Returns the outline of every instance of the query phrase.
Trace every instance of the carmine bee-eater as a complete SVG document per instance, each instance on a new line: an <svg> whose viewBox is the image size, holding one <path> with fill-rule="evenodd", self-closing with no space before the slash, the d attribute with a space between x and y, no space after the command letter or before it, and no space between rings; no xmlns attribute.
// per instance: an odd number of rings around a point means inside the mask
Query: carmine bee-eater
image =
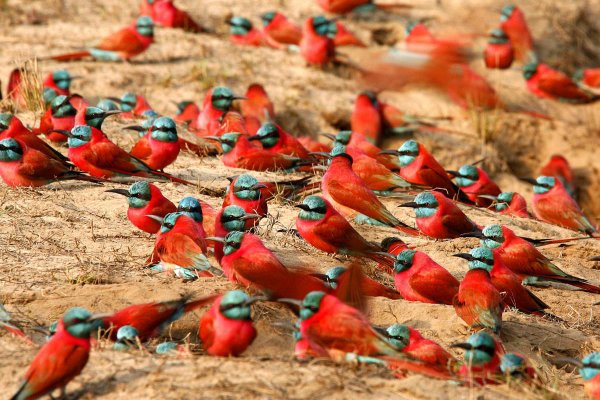
<svg viewBox="0 0 600 400"><path fill-rule="evenodd" d="M463 234L479 230L478 226L466 216L454 202L440 193L431 191L433 192L423 192L416 196L413 202L401 204L400 207L405 207L414 208L416 216L416 223L420 232L427 236L437 239L447 239L459 237Z"/></svg>
<svg viewBox="0 0 600 400"><path fill-rule="evenodd" d="M401 166L399 174L403 178L408 182L417 185L428 186L449 198L455 198L458 196L462 200L459 189L450 179L446 171L432 155L427 150L423 145L413 140L408 140L401 145L397 151L393 150L385 150L379 154L391 154L397 156ZM469 200L463 193L462 195L463 199Z"/></svg>
<svg viewBox="0 0 600 400"><path fill-rule="evenodd" d="M592 88L600 88L600 68L594 68L592 69L579 69L573 74L572 79L580 85L585 87Z"/></svg>
<svg viewBox="0 0 600 400"><path fill-rule="evenodd" d="M68 158L63 155L45 142L23 125L19 118L9 113L0 113L0 141L9 138L17 138L27 146L28 148L36 150L44 154L50 158L56 159L57 161L68 162Z"/></svg>
<svg viewBox="0 0 600 400"><path fill-rule="evenodd" d="M501 24L500 26L509 38L513 48L514 48L515 58L524 64L532 61L536 58L533 48L533 40L523 13L519 8L513 5L507 5L502 9L500 19Z"/></svg>
<svg viewBox="0 0 600 400"><path fill-rule="evenodd" d="M196 223L200 224L205 231L206 236L214 236L215 232L215 224L217 215L217 211L212 206L206 202L190 196L186 196L180 201L177 207L177 211L192 218Z"/></svg>
<svg viewBox="0 0 600 400"><path fill-rule="evenodd" d="M346 28L344 24L340 21L338 19L335 23L336 30L336 34L334 38L334 45L337 47L345 46L349 46L366 47L366 44L360 39L352 32Z"/></svg>
<svg viewBox="0 0 600 400"><path fill-rule="evenodd" d="M435 37L423 22L416 22L414 21L406 25L405 32L405 36L404 41L410 49L410 46L419 46L423 44L427 44L435 42Z"/></svg>
<svg viewBox="0 0 600 400"><path fill-rule="evenodd" d="M457 347L465 350L464 358L465 362L461 367L459 372L461 377L468 382L482 384L491 384L498 383L498 378L501 373L500 367L501 361L501 357L505 352L504 348L501 342L485 332L477 332L469 337L466 342L452 344L451 347Z"/></svg>
<svg viewBox="0 0 600 400"><path fill-rule="evenodd" d="M242 291L238 290L234 290L226 293L216 299L210 309L201 316L199 326L199 336L202 341L202 346L210 355L224 357L233 356L237 356L244 352L253 342L257 334L256 330L253 325L251 314L251 305L261 298L255 297L250 297Z"/></svg>
<svg viewBox="0 0 600 400"><path fill-rule="evenodd" d="M243 208L236 205L230 205L222 208L217 215L215 219L214 230L214 235L218 237L225 237L229 232L238 231L247 231L249 228L245 222L249 220L255 220L260 217L258 214L246 212ZM218 262L220 263L224 254L223 249L223 243L216 241L214 243L214 255Z"/></svg>
<svg viewBox="0 0 600 400"><path fill-rule="evenodd" d="M74 127L77 111L73 106L69 97L61 95L56 97L53 99L49 108L41 119L39 127L33 130L34 133L39 134L44 134L50 141L60 143L67 141L67 136L55 131L58 130L70 130Z"/></svg>
<svg viewBox="0 0 600 400"><path fill-rule="evenodd" d="M106 111L99 108L95 107L88 106L78 110L75 116L75 126L80 125L87 125L93 128L100 130L102 129L102 125L107 117L113 115L121 114L121 111L117 110L110 111Z"/></svg>
<svg viewBox="0 0 600 400"><path fill-rule="evenodd" d="M525 313L541 316L547 315L544 310L550 307L524 287L521 282L521 279L505 265L500 257L494 257L494 253L489 248L483 247L473 249L470 253L463 253L455 254L455 256L468 260L469 268L489 269L492 284L497 288L498 292L505 293L504 302L507 307L513 307Z"/></svg>
<svg viewBox="0 0 600 400"><path fill-rule="evenodd" d="M322 9L328 13L343 14L351 12L366 12L378 9L388 10L410 8L410 6L405 4L389 3L376 3L372 0L317 0L317 2Z"/></svg>
<svg viewBox="0 0 600 400"><path fill-rule="evenodd" d="M72 170L72 166L64 161L57 159L28 146L24 141L17 137L4 139L0 141L0 176L5 183L11 187L39 187L56 181L75 180L79 180L97 183L101 182L101 180L85 175L81 172Z"/></svg>
<svg viewBox="0 0 600 400"><path fill-rule="evenodd" d="M358 133L363 135L372 143L377 143L381 140L383 125L381 113L381 106L376 94L371 91L364 91L357 96L351 116L351 129L353 133Z"/></svg>
<svg viewBox="0 0 600 400"><path fill-rule="evenodd" d="M169 180L180 183L191 184L190 182L177 178L168 174L153 170L142 161L132 156L112 142L99 129L84 125L74 127L69 134L69 150L68 154L69 158L77 167L95 177L110 179L130 178L135 176L140 177L151 178L162 181Z"/></svg>
<svg viewBox="0 0 600 400"><path fill-rule="evenodd" d="M109 99L116 102L120 105L120 109L124 112L121 115L122 118L136 118L143 117L145 112L152 110L152 108L149 104L147 100L142 95L136 94L132 92L127 92L120 98L116 98L110 97Z"/></svg>
<svg viewBox="0 0 600 400"><path fill-rule="evenodd" d="M336 33L331 30L336 27L329 20L322 16L315 16L307 19L303 25L302 36L300 43L300 53L308 64L318 66L323 66L335 59L335 45L333 39Z"/></svg>
<svg viewBox="0 0 600 400"><path fill-rule="evenodd" d="M331 146L324 143L322 143L315 139L310 136L302 136L298 137L298 141L310 152L327 152L331 151Z"/></svg>
<svg viewBox="0 0 600 400"><path fill-rule="evenodd" d="M116 341L113 345L113 350L124 351L133 348L137 347L137 342L139 333L137 329L129 325L126 325L119 328L116 335Z"/></svg>
<svg viewBox="0 0 600 400"><path fill-rule="evenodd" d="M598 234L597 227L584 214L579 205L571 196L560 180L549 176L540 176L536 179L525 178L525 180L533 185L534 194L532 204L534 215L539 219L546 222L593 236Z"/></svg>
<svg viewBox="0 0 600 400"><path fill-rule="evenodd" d="M401 166L400 162L396 153L392 154L382 154L382 149L371 143L365 135L356 132L348 131L340 131L336 136L326 133L320 134L334 141L334 144L341 144L353 148L357 148L363 151L367 155L375 159L392 171L400 170Z"/></svg>
<svg viewBox="0 0 600 400"><path fill-rule="evenodd" d="M270 40L282 45L299 45L302 35L302 29L296 24L292 22L280 12L274 11L262 13L261 18L263 26L263 31Z"/></svg>
<svg viewBox="0 0 600 400"><path fill-rule="evenodd" d="M131 185L129 189L110 189L105 192L116 193L127 197L129 207L127 212L127 216L129 220L134 226L143 231L152 234L156 234L159 230L161 225L158 221L148 216L154 216L165 217L166 215L177 211L176 206L169 200L163 196L159 188L153 184L145 181L139 181Z"/></svg>
<svg viewBox="0 0 600 400"><path fill-rule="evenodd" d="M152 169L161 171L167 166L174 162L179 154L181 147L177 133L177 128L175 123L170 117L160 117L155 120L145 136L138 141L130 151L130 154L142 161Z"/></svg>
<svg viewBox="0 0 600 400"><path fill-rule="evenodd" d="M444 349L437 343L429 339L424 338L419 331L406 325L396 323L386 328L384 334L389 342L400 351L410 355L426 363L435 365L446 366L454 360L453 356Z"/></svg>
<svg viewBox="0 0 600 400"><path fill-rule="evenodd" d="M364 239L332 205L326 200L319 196L307 196L302 203L295 206L301 209L296 220L296 227L300 236L313 246L320 250L330 254L341 254L369 258L389 266L393 265L393 259L381 251L381 247Z"/></svg>
<svg viewBox="0 0 600 400"><path fill-rule="evenodd" d="M274 119L275 115L274 106L263 86L257 83L249 85L245 94L246 99L239 101L240 111L244 118L247 131L251 134L256 134L261 125Z"/></svg>
<svg viewBox="0 0 600 400"><path fill-rule="evenodd" d="M502 192L496 196L490 196L484 195L480 197L492 200L495 204L494 210L501 214L510 215L522 218L529 218L530 216L525 198L517 192Z"/></svg>
<svg viewBox="0 0 600 400"><path fill-rule="evenodd" d="M386 252L395 256L399 255L403 251L409 249L409 246L399 238L395 237L388 237L382 240L381 245L382 250Z"/></svg>
<svg viewBox="0 0 600 400"><path fill-rule="evenodd" d="M211 239L224 241L224 254L220 264L227 277L230 281L239 283L244 286L267 292L273 298L289 297L296 299L302 299L308 293L314 290L326 290L326 284L314 276L298 271L292 271L285 267L272 251L266 248L259 237L249 233L234 231L227 234L226 238L208 238Z"/></svg>
<svg viewBox="0 0 600 400"><path fill-rule="evenodd" d="M200 113L200 109L198 105L192 101L182 101L175 104L177 108L177 113L174 117L175 121L183 124L187 124L194 129L198 117Z"/></svg>
<svg viewBox="0 0 600 400"><path fill-rule="evenodd" d="M528 383L533 381L537 378L537 374L535 370L524 356L518 353L507 353L502 355L501 360L500 369L506 380L513 379L519 379Z"/></svg>
<svg viewBox="0 0 600 400"><path fill-rule="evenodd" d="M235 95L228 87L219 86L211 89L206 93L201 106L201 110L196 122L196 127L201 135L199 136L212 135L216 135L220 126L223 117L231 108L235 100L241 100L245 99L244 97Z"/></svg>
<svg viewBox="0 0 600 400"><path fill-rule="evenodd" d="M262 191L267 186L261 183L253 176L247 174L243 174L232 179L229 186L228 191L223 202L223 207L234 205L241 207L245 212L258 215L259 217L255 219L247 219L245 223L246 229L250 229L257 224L259 218L265 217L268 212L267 198Z"/></svg>
<svg viewBox="0 0 600 400"><path fill-rule="evenodd" d="M579 372L584 382L584 390L588 397L593 400L597 400L600 399L600 352L593 352L584 357L579 364Z"/></svg>
<svg viewBox="0 0 600 400"><path fill-rule="evenodd" d="M497 28L491 31L488 43L484 51L484 60L487 68L496 69L506 69L511 67L514 57L514 52L513 47L508 37L501 28Z"/></svg>
<svg viewBox="0 0 600 400"><path fill-rule="evenodd" d="M563 185L572 196L575 197L576 190L574 173L567 159L560 155L553 155L548 162L539 170L539 175L546 176L551 176L560 180Z"/></svg>
<svg viewBox="0 0 600 400"><path fill-rule="evenodd" d="M186 31L197 33L205 32L205 29L200 25L185 11L178 8L173 4L173 0L142 0L140 7L140 15L145 15L150 17L158 25L170 28L181 28Z"/></svg>
<svg viewBox="0 0 600 400"><path fill-rule="evenodd" d="M9 313L0 302L0 328L4 329L16 337L20 338L25 342L31 345L35 345L34 344L24 331L17 326L18 322L14 321Z"/></svg>
<svg viewBox="0 0 600 400"><path fill-rule="evenodd" d="M155 242L153 252L147 262L154 271L171 273L184 280L194 280L200 277L212 276L221 272L217 269L212 267L207 258L206 234L202 225L197 223L193 218L181 212L175 212L165 216L163 220Z"/></svg>
<svg viewBox="0 0 600 400"><path fill-rule="evenodd" d="M431 259L428 255L423 252L407 249L397 255L394 265L394 280L396 288L403 298L409 301L416 301L428 303L452 305L453 299L457 294L459 289L460 282L454 277L444 268Z"/></svg>
<svg viewBox="0 0 600 400"><path fill-rule="evenodd" d="M116 32L105 38L96 46L83 51L55 56L50 58L57 61L71 61L78 60L89 57L99 60L108 61L128 61L132 58L144 52L154 42L154 24L152 19L147 16L139 16L131 25Z"/></svg>
<svg viewBox="0 0 600 400"><path fill-rule="evenodd" d="M227 22L230 26L230 41L238 45L261 46L267 44L267 39L263 31L254 27L250 20L246 18L238 16L232 16Z"/></svg>
<svg viewBox="0 0 600 400"><path fill-rule="evenodd" d="M122 327L128 325L137 329L140 341L144 342L151 338L158 336L166 327L181 317L186 313L197 309L212 302L219 295L210 295L192 300L188 297L184 296L176 300L157 302L153 302L142 304L135 304L124 308L102 319L104 329L110 330L110 336L112 340L116 340L118 330Z"/></svg>
<svg viewBox="0 0 600 400"><path fill-rule="evenodd" d="M453 301L454 308L458 316L472 328L486 328L490 329L496 333L500 331L502 323L502 315L504 307L504 302L500 293L493 284L490 277L491 265L481 263L469 263L469 270L460 283L458 294Z"/></svg>
<svg viewBox="0 0 600 400"><path fill-rule="evenodd" d="M101 109L105 111L115 111L119 110L119 106L118 102L115 101L107 98L101 98L96 105L96 107Z"/></svg>
<svg viewBox="0 0 600 400"><path fill-rule="evenodd" d="M497 196L501 193L501 191L497 184L493 181L483 169L468 164L460 167L458 171L447 171L449 174L454 176L457 185L463 193L465 193L468 198L479 207L490 207L493 201L480 195Z"/></svg>
<svg viewBox="0 0 600 400"><path fill-rule="evenodd" d="M394 300L402 298L400 294L394 290L376 281L361 273L360 276L358 286L362 296L381 297L386 297ZM336 266L326 271L325 276L328 286L331 286L336 297L340 298L339 290L347 290L351 283L352 278L350 269L343 266Z"/></svg>
<svg viewBox="0 0 600 400"><path fill-rule="evenodd" d="M263 148L276 153L303 158L308 158L309 154L308 150L292 135L284 130L277 124L270 122L265 122L256 133L256 135L248 137L248 140L252 141L256 140L261 142Z"/></svg>
<svg viewBox="0 0 600 400"><path fill-rule="evenodd" d="M56 389L64 390L67 384L73 379L80 374L87 363L90 351L90 334L99 327L99 317L92 314L85 309L76 307L68 310L60 321L56 332L49 341L45 343L33 360L29 368L25 374L24 381L16 393L12 396L10 400L24 400L35 399L51 393Z"/></svg>
<svg viewBox="0 0 600 400"><path fill-rule="evenodd" d="M331 202L334 207L341 213L351 215L357 212L413 236L417 234L416 230L403 223L390 213L377 197L352 170L352 159L347 153L342 153L333 157L327 171L323 177L321 186L324 197Z"/></svg>
<svg viewBox="0 0 600 400"><path fill-rule="evenodd" d="M60 69L62 70L56 70L48 74L45 78L43 82L43 88L49 88L53 90L58 95L70 96L70 87L72 80L76 78L70 75L70 73L66 70Z"/></svg>
<svg viewBox="0 0 600 400"><path fill-rule="evenodd" d="M594 293L600 293L600 287L591 284L584 279L569 274L563 271L545 256L530 242L518 236L511 230L507 227L494 224L486 226L480 233L474 233L466 236L472 236L479 237L481 245L494 251L494 257L499 257L506 266L523 280L527 281L532 277L547 281L552 281L570 285Z"/></svg>
<svg viewBox="0 0 600 400"><path fill-rule="evenodd" d="M528 91L538 97L556 100L563 102L575 104L584 104L593 102L600 99L600 95L594 94L580 87L570 78L565 74L542 63L533 62L523 66L523 73Z"/></svg>

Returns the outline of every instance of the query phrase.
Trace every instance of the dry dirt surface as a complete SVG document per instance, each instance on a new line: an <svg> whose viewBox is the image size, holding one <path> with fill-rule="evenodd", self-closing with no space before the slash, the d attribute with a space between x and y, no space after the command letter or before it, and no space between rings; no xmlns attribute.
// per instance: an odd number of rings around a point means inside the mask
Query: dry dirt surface
<svg viewBox="0 0 600 400"><path fill-rule="evenodd" d="M107 341L99 340L84 371L68 388L83 399L189 399L196 398L331 399L354 398L393 399L583 399L582 379L559 359L579 357L600 348L598 296L562 288L531 288L564 323L508 311L500 337L509 351L520 352L530 358L546 385L535 389L516 383L484 387L468 387L415 375L399 380L377 366L336 365L326 360L294 361L292 335L277 322L292 322L294 316L276 303L257 304L253 311L259 337L240 358L213 358L198 350L197 325L203 310L186 315L163 334L185 344L191 350L176 357L158 356L145 349L117 353ZM153 239L137 230L126 219L126 201L104 191L119 185L107 184L102 187L78 182L55 184L35 189L10 189L0 183L0 302L19 319L31 321L31 326L48 326L72 306L82 306L97 312L110 312L135 303L177 298L181 294L203 295L236 287L222 278L204 278L188 284L142 267L153 246ZM358 86L346 67L331 67L323 71L307 67L298 54L273 49L236 47L227 40L225 20L233 14L249 16L258 25L260 13L278 8L296 22L322 12L312 0L180 0L176 2L214 32L210 34L193 34L161 28L156 29L156 43L132 63L77 62L66 65L47 60L38 63L42 74L63 66L82 78L73 83L73 90L92 100L131 91L143 94L158 112L171 116L175 111L172 101L201 100L206 89L217 84L228 85L240 94L253 81L264 84L276 106L276 120L290 131L305 136L346 126ZM571 161L577 175L582 205L591 215L600 215L599 107L550 104L530 98L518 70L483 72L505 98L532 103L556 117L551 122L516 114L464 112L430 90L414 89L401 93L383 93L381 97L411 114L454 117L444 125L467 135L421 134L417 136L449 170L485 156L484 166L505 190L515 190L531 199L531 190L515 177L532 176L553 153L561 153ZM0 77L5 80L17 61L70 51L91 43L127 24L136 16L138 1L104 0L0 0ZM544 56L566 69L595 60L599 37L578 40L597 27L598 6L580 1L524 1L521 5ZM501 1L424 0L409 14L347 20L348 26L373 47L382 51L381 37L389 44L401 40L406 21L423 17L434 32L485 33L497 23ZM369 301L368 317L375 324L406 323L447 348L453 342L465 340L471 333L450 306L374 298ZM286 264L303 265L321 271L347 260L329 257L296 238L277 230L292 227L297 211L292 204L276 202L270 206L270 217L262 222L258 233ZM228 177L242 171L224 167L218 158L200 158L184 153L166 171L200 183L196 188L161 182L160 188L173 202L192 194L219 208L222 199L205 195L202 188L225 189ZM19 380L38 349L0 331L0 397L5 398L17 389ZM584 240L565 247L549 246L542 250L567 272L600 283L599 264L587 260L600 253L598 241ZM475 239L438 240L404 238L460 278L466 273L466 263L451 254L468 251L477 244ZM479 224L502 223L527 237L570 237L571 232L533 220L505 217L468 207L465 212ZM122 128L128 122L109 119L105 124L107 135L125 148L130 149L136 138ZM398 233L392 229L356 227L368 239L377 241ZM414 224L413 213L396 207L397 201L383 200L390 210L406 223ZM392 286L392 280L366 265L366 273ZM342 50L350 58L360 59L364 51ZM39 115L20 113L31 126ZM281 174L255 174L269 180L281 179ZM479 51L485 39L475 36L474 48ZM407 138L397 138L386 144L390 149ZM472 62L476 70L483 70L481 59ZM43 343L43 335L33 333L36 343Z"/></svg>

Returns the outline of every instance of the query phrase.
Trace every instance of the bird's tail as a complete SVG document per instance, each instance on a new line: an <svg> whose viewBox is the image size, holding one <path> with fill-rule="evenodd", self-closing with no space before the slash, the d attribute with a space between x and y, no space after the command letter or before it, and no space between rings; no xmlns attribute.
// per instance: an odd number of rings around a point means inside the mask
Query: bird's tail
<svg viewBox="0 0 600 400"><path fill-rule="evenodd" d="M192 311L201 307L215 300L219 295L220 294L210 294L212 295L205 296L198 299L189 301L185 303L184 309L184 313L186 313Z"/></svg>
<svg viewBox="0 0 600 400"><path fill-rule="evenodd" d="M0 327L2 327L15 336L19 337L20 338L29 344L34 345L34 344L30 338L20 329L15 326L5 322L0 322Z"/></svg>
<svg viewBox="0 0 600 400"><path fill-rule="evenodd" d="M88 175L86 175L78 171L68 171L68 172L60 177L60 180L76 180L85 181L97 184L101 184L107 182L111 182L111 180L107 179L93 177Z"/></svg>
<svg viewBox="0 0 600 400"><path fill-rule="evenodd" d="M411 236L416 236L420 235L418 230L407 225L401 222L400 223L394 226L394 228L402 232Z"/></svg>
<svg viewBox="0 0 600 400"><path fill-rule="evenodd" d="M82 51L70 53L63 54L49 57L49 59L51 59L57 61L62 61L64 62L81 60L81 59L92 56L90 52L86 50L87 51Z"/></svg>
<svg viewBox="0 0 600 400"><path fill-rule="evenodd" d="M191 182L174 176L167 173L154 170L153 169L150 173L150 174L159 176L167 179L173 182L188 185L193 185L195 184Z"/></svg>

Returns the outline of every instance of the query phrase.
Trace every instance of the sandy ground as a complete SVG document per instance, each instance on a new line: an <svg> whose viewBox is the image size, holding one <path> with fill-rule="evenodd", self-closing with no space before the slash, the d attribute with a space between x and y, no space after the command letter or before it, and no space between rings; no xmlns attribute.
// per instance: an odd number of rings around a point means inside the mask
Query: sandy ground
<svg viewBox="0 0 600 400"><path fill-rule="evenodd" d="M339 366L324 360L294 362L292 337L272 322L294 320L291 314L275 304L256 305L253 315L260 335L246 353L238 359L223 359L197 354L197 322L203 310L186 316L164 334L188 343L195 355L159 357L142 350L121 353L100 342L83 374L68 387L86 399L303 398L458 399L584 398L579 376L561 363L560 357L578 357L600 347L600 309L591 306L599 297L562 288L532 288L565 323L553 322L509 311L501 336L509 351L517 351L531 358L545 383L544 389L533 389L517 384L473 389L414 375L399 381L384 370L374 367ZM71 306L82 306L104 313L138 302L173 299L186 292L201 295L235 287L220 277L186 284L141 268L153 245L153 239L137 230L126 220L124 199L103 191L117 185L96 186L70 182L36 189L14 190L0 184L0 283L0 302L19 317L47 326ZM264 84L276 105L277 121L290 131L304 135L346 126L357 87L348 70L338 67L322 71L307 67L297 54L263 48L239 48L226 41L224 20L232 14L246 15L259 24L259 13L277 8L296 21L321 12L313 1L181 0L176 2L218 33L195 35L176 30L156 29L156 43L133 64L78 62L67 66L72 73L83 77L73 83L73 90L90 99L132 91L144 94L159 113L174 114L172 102L187 99L199 101L207 87L222 83L241 93L252 81ZM561 153L573 162L584 208L592 215L600 215L600 199L593 194L600 188L600 160L595 150L600 136L599 106L576 107L542 103L527 95L519 71L484 72L506 99L533 103L557 118L550 122L502 112L482 114L463 112L438 95L426 90L382 94L383 98L411 114L454 117L446 126L466 132L469 136L419 134L419 138L449 170L485 156L484 166L505 190L519 191L530 199L532 191L515 177L534 174L552 153ZM50 1L0 0L0 77L5 79L17 60L75 50L127 24L136 14L137 2L56 0ZM452 307L376 298L369 302L369 317L374 324L407 323L446 347L470 334ZM472 0L468 2L422 2L411 18L428 18L433 31L485 33L495 25L501 2ZM293 226L297 210L290 204L270 204L271 218L261 224L260 233L266 244L288 264L303 264L322 271L340 262L277 230ZM241 172L223 167L220 160L182 154L167 171L201 184L196 188L160 183L164 195L175 201L192 194L218 207L222 200L203 195L201 187L226 188L226 177ZM557 0L522 4L534 32L551 59L569 40L557 21L575 22L583 1L561 6ZM0 392L3 396L16 390L20 378L37 349L0 332ZM549 246L543 251L569 273L600 283L599 265L586 260L600 253L600 244L587 239L567 247ZM460 278L465 274L466 264L451 254L471 249L477 243L473 238L444 241L406 239ZM569 237L571 232L535 221L505 217L469 208L465 212L479 224L502 223L529 237ZM402 39L402 27L408 18L380 16L370 20L349 20L348 25L374 46L372 31L378 30L394 41ZM121 129L128 122L108 119L105 132L121 146L129 149L137 138ZM392 229L357 227L369 239L378 240L397 233ZM385 199L389 209L406 223L414 223L414 215ZM39 64L43 74L65 65L46 61ZM366 266L369 274L391 285L391 279ZM349 57L359 59L361 51L343 50ZM256 174L270 180L281 178L276 173ZM36 116L24 113L23 118L32 125ZM388 143L391 148L407 138L396 138ZM562 30L550 39L547 35L559 26ZM481 70L481 60L473 64Z"/></svg>

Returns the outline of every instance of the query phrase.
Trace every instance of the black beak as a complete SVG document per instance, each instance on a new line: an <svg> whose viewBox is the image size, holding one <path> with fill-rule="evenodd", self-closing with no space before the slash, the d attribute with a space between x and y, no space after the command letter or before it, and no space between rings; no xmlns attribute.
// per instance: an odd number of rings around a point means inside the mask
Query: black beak
<svg viewBox="0 0 600 400"><path fill-rule="evenodd" d="M125 189L111 189L104 192L109 193L116 193L122 195L126 197L129 197L130 195L129 191Z"/></svg>
<svg viewBox="0 0 600 400"><path fill-rule="evenodd" d="M330 159L332 158L331 154L324 152L309 152L309 155L314 156L316 156Z"/></svg>
<svg viewBox="0 0 600 400"><path fill-rule="evenodd" d="M54 132L62 134L70 138L73 137L70 131L66 130L54 129L50 132Z"/></svg>
<svg viewBox="0 0 600 400"><path fill-rule="evenodd" d="M380 152L379 151L378 155L393 155L398 156L401 154L396 150L384 150Z"/></svg>
<svg viewBox="0 0 600 400"><path fill-rule="evenodd" d="M308 205L304 204L298 204L294 206L297 208L299 208L305 211L310 211L310 207Z"/></svg>
<svg viewBox="0 0 600 400"><path fill-rule="evenodd" d="M458 171L450 170L446 170L446 173L452 176L453 177L462 177L462 176Z"/></svg>
<svg viewBox="0 0 600 400"><path fill-rule="evenodd" d="M232 100L247 100L247 97L243 96L234 95L233 97L232 95Z"/></svg>
<svg viewBox="0 0 600 400"><path fill-rule="evenodd" d="M245 303L244 301L244 305L251 305L258 301L265 301L270 300L265 296L251 296L253 297L249 297L249 298Z"/></svg>
<svg viewBox="0 0 600 400"><path fill-rule="evenodd" d="M473 346L471 344L467 343L455 343L450 345L451 348L461 348L467 350L472 350L473 348Z"/></svg>
<svg viewBox="0 0 600 400"><path fill-rule="evenodd" d="M259 135L253 135L255 136L250 136L247 138L249 141L260 140L261 138L261 136Z"/></svg>
<svg viewBox="0 0 600 400"><path fill-rule="evenodd" d="M418 203L414 202L409 202L399 205L399 207L415 208L419 208L421 206Z"/></svg>
<svg viewBox="0 0 600 400"><path fill-rule="evenodd" d="M519 177L520 180L526 182L527 182L533 185L537 185L537 180L533 178L525 177Z"/></svg>
<svg viewBox="0 0 600 400"><path fill-rule="evenodd" d="M209 241L213 241L223 243L225 243L225 238L221 237L206 237L205 240Z"/></svg>
<svg viewBox="0 0 600 400"><path fill-rule="evenodd" d="M475 259L471 254L467 253L459 253L452 255L455 257L461 258L466 260L471 261Z"/></svg>
<svg viewBox="0 0 600 400"><path fill-rule="evenodd" d="M110 100L119 104L122 104L122 100L120 98L112 97L104 97L109 100Z"/></svg>
<svg viewBox="0 0 600 400"><path fill-rule="evenodd" d="M472 237L481 239L486 237L485 236L482 232L478 231L471 231L473 232L469 232L461 234L460 237Z"/></svg>
<svg viewBox="0 0 600 400"><path fill-rule="evenodd" d="M253 190L258 190L263 189L268 187L264 184L260 183L257 183L253 185L248 189Z"/></svg>
<svg viewBox="0 0 600 400"><path fill-rule="evenodd" d="M277 303L278 302L295 305L300 308L302 308L302 303L300 300L288 298L281 298L277 299Z"/></svg>
<svg viewBox="0 0 600 400"><path fill-rule="evenodd" d="M591 258L590 257L589 261L600 261L600 256L596 256Z"/></svg>
<svg viewBox="0 0 600 400"><path fill-rule="evenodd" d="M103 111L104 116L107 117L112 115L116 115L124 112L121 110L106 110L108 111Z"/></svg>
<svg viewBox="0 0 600 400"><path fill-rule="evenodd" d="M336 140L336 136L332 134L328 133L321 133L318 135L326 137L331 140L334 141Z"/></svg>
<svg viewBox="0 0 600 400"><path fill-rule="evenodd" d="M139 132L144 132L147 130L142 127L143 126L135 125L131 125L123 127L123 129L136 131Z"/></svg>

